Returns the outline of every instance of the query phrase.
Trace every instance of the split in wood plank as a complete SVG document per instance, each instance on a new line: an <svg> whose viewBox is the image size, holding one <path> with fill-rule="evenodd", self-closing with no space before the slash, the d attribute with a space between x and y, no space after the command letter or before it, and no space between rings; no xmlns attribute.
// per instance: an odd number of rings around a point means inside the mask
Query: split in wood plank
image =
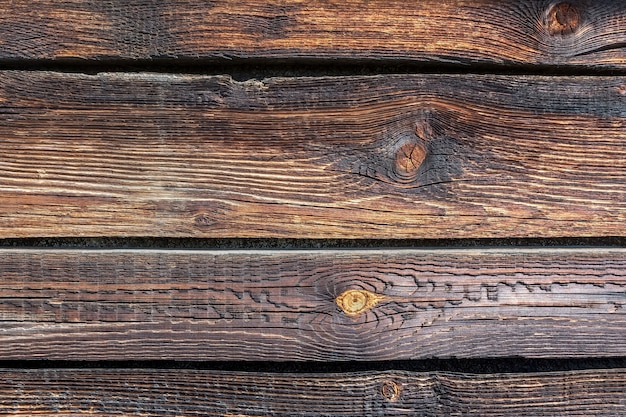
<svg viewBox="0 0 626 417"><path fill-rule="evenodd" d="M571 250L518 248L509 250L258 251L50 250L7 249L0 251L0 357L6 359L114 359L358 361L463 357L599 357L626 356L626 249L587 249Z"/></svg>
<svg viewBox="0 0 626 417"><path fill-rule="evenodd" d="M415 372L397 371L336 374L293 374L241 373L183 370L158 370L50 369L46 370L0 370L0 407L5 415L109 415L123 413L157 416L191 416L204 415L237 416L396 416L416 415L433 417L456 416L544 416L548 415L571 416L623 416L626 412L626 371L622 369L510 374L471 374L440 372Z"/></svg>
<svg viewBox="0 0 626 417"><path fill-rule="evenodd" d="M606 236L626 236L626 80L622 77L443 76L436 75L308 78L278 78L237 82L226 76L195 76L121 73L92 75L10 71L0 73L0 237L101 236L357 238L440 238Z"/></svg>
<svg viewBox="0 0 626 417"><path fill-rule="evenodd" d="M0 7L0 59L56 59L60 58L103 59L199 58L219 60L245 58L385 60L424 63L469 64L566 65L626 69L626 2L613 0L569 1L522 0L514 1L486 0L423 0L415 4L397 0L373 1L366 4L357 0L244 0L184 1L168 2L77 0L62 1L41 0L25 2L5 2Z"/></svg>

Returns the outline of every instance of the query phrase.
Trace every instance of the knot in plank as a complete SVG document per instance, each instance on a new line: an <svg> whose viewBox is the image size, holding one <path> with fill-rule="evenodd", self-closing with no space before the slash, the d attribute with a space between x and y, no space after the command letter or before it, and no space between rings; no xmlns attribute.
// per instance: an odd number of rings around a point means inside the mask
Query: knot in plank
<svg viewBox="0 0 626 417"><path fill-rule="evenodd" d="M547 18L548 30L551 35L568 35L573 33L578 29L581 20L581 16L577 8L573 4L566 2L561 2L553 5L548 11Z"/></svg>
<svg viewBox="0 0 626 417"><path fill-rule="evenodd" d="M346 314L350 316L355 316L371 308L384 299L384 296L376 294L366 290L346 290L336 298L336 303L341 310Z"/></svg>

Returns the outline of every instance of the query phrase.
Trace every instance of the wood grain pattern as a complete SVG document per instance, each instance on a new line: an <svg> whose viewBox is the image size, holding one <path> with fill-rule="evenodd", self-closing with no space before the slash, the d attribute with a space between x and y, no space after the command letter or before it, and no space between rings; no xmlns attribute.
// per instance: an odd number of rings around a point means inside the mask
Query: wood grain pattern
<svg viewBox="0 0 626 417"><path fill-rule="evenodd" d="M7 249L0 252L0 357L6 359L95 359L264 360L325 361L503 357L603 357L626 356L626 249L559 250L555 249L467 250L281 251L217 251L90 250L84 251Z"/></svg>
<svg viewBox="0 0 626 417"><path fill-rule="evenodd" d="M3 416L41 415L46 416L92 415L209 416L400 416L415 415L432 417L463 416L623 416L626 411L626 371L622 369L564 372L508 374L469 374L438 372L421 373L398 371L338 374L264 374L179 370L87 370L83 369L51 370L0 370L0 407Z"/></svg>
<svg viewBox="0 0 626 417"><path fill-rule="evenodd" d="M383 60L461 64L566 65L589 67L626 68L626 3L612 0L578 1L519 0L515 1L483 0L460 0L448 1L424 0L412 6L400 0L363 2L355 0L274 0L154 1L132 0L98 1L71 0L66 1L40 0L24 2L3 2L0 6L0 59L56 59L63 58L102 59L197 58L214 59L251 58Z"/></svg>
<svg viewBox="0 0 626 417"><path fill-rule="evenodd" d="M237 82L226 76L193 76L154 74L106 74L90 75L16 71L0 73L0 237L67 236L266 237L324 238L435 238L607 236L626 235L626 163L625 155L626 79L620 77L442 76L435 75L307 78L278 78Z"/></svg>

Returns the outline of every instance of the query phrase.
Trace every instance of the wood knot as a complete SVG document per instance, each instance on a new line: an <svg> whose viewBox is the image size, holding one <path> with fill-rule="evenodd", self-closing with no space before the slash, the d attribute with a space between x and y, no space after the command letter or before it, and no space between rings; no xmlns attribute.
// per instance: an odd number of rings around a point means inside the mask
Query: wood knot
<svg viewBox="0 0 626 417"><path fill-rule="evenodd" d="M405 178L414 178L421 165L424 161L427 155L426 147L422 143L412 142L404 143L397 151L395 160L396 166L396 171L399 176Z"/></svg>
<svg viewBox="0 0 626 417"><path fill-rule="evenodd" d="M401 389L399 385L393 381L384 381L381 387L381 393L384 398L389 401L395 401L399 398Z"/></svg>
<svg viewBox="0 0 626 417"><path fill-rule="evenodd" d="M336 298L336 303L341 310L346 314L350 316L355 316L371 308L384 299L384 296L378 295L366 290L346 290Z"/></svg>
<svg viewBox="0 0 626 417"><path fill-rule="evenodd" d="M548 10L547 23L548 32L552 35L567 35L575 32L580 24L581 17L579 12L575 6L567 2L561 2L556 4L555 4Z"/></svg>

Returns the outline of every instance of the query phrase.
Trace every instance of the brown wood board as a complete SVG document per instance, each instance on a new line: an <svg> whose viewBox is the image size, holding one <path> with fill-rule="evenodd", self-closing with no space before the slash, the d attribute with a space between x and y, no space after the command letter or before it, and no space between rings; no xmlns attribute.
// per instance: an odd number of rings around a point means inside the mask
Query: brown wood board
<svg viewBox="0 0 626 417"><path fill-rule="evenodd" d="M362 238L472 238L588 236L624 236L626 218L626 80L622 77L562 77L449 75L276 78L238 82L227 76L110 73L93 75L11 71L0 73L0 237L87 236Z"/></svg>
<svg viewBox="0 0 626 417"><path fill-rule="evenodd" d="M626 412L626 372L622 369L512 374L472 374L441 372L415 372L397 371L327 374L234 373L226 372L182 370L161 370L48 369L44 370L0 370L0 413L4 416L36 415L65 416L87 415L104 416L114 415L189 416L205 415L236 416L401 416L417 415L431 417L464 416L623 416Z"/></svg>
<svg viewBox="0 0 626 417"><path fill-rule="evenodd" d="M452 248L450 242L538 242L557 237L560 242L623 242L626 226L626 2L609 0L477 0L421 1L291 0L247 1L37 0L0 3L0 266L0 416L154 415L297 416L625 416L626 404L626 248ZM241 250L127 249L136 241L200 247L230 242L253 248L268 242L343 242L347 246L364 237L374 249ZM109 249L54 249L49 246L85 239L108 243ZM413 243L433 239L445 248L385 249L394 238ZM34 242L46 248L9 248Z"/></svg>
<svg viewBox="0 0 626 417"><path fill-rule="evenodd" d="M449 1L425 0L413 4L397 0L392 1L318 0L175 1L75 0L63 1L41 0L24 2L4 2L0 7L0 59L10 60L27 59L43 60L58 59L144 59L165 58L183 60L206 59L224 61L238 58L271 59L354 60L457 64L492 64L514 66L552 65L594 68L626 68L626 3L610 0L552 2L543 0L459 0Z"/></svg>
<svg viewBox="0 0 626 417"><path fill-rule="evenodd" d="M201 251L113 250L53 250L7 249L0 251L0 357L4 359L113 360L133 359L327 361L503 357L605 357L626 355L626 250L622 249L516 249L467 250Z"/></svg>

